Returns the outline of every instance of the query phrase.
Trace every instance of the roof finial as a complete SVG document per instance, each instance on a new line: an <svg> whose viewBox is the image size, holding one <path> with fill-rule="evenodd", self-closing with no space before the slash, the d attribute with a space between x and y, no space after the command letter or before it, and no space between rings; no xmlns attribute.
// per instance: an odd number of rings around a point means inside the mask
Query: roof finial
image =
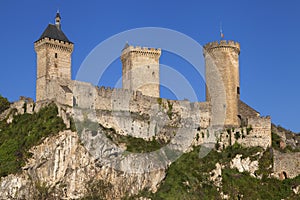
<svg viewBox="0 0 300 200"><path fill-rule="evenodd" d="M222 22L220 22L220 36L222 40L224 37L223 31L222 28Z"/></svg>
<svg viewBox="0 0 300 200"><path fill-rule="evenodd" d="M127 40L126 43L123 49L124 50L130 46Z"/></svg>
<svg viewBox="0 0 300 200"><path fill-rule="evenodd" d="M56 15L55 20L55 24L56 26L60 31L61 27L61 17L58 9Z"/></svg>

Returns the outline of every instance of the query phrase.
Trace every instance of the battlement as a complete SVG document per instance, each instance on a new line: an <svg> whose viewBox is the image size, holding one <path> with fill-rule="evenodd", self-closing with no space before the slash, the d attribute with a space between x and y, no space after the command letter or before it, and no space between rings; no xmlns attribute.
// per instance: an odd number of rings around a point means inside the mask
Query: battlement
<svg viewBox="0 0 300 200"><path fill-rule="evenodd" d="M71 52L73 51L73 45L74 47L73 43L59 40L53 39L47 37L42 39L41 39L35 42L34 45L35 49L37 50L44 45L48 45L52 47L53 48L58 48Z"/></svg>
<svg viewBox="0 0 300 200"><path fill-rule="evenodd" d="M211 52L217 49L222 50L222 49L226 50L230 49L234 50L238 55L240 52L240 44L237 42L229 40L228 41L224 40L220 40L222 41L217 41L208 43L203 47L204 49L204 53L205 51L207 52Z"/></svg>
<svg viewBox="0 0 300 200"><path fill-rule="evenodd" d="M161 53L161 49L137 46L131 46L127 43L124 48L121 55L122 67L122 85L124 89L137 90L141 91L145 95L156 97L160 97L159 78L159 60Z"/></svg>
<svg viewBox="0 0 300 200"><path fill-rule="evenodd" d="M125 47L122 51L122 55L124 55L130 52L132 52L145 55L147 54L151 55L155 55L160 56L161 54L161 49L159 48L153 48L137 46L129 46Z"/></svg>

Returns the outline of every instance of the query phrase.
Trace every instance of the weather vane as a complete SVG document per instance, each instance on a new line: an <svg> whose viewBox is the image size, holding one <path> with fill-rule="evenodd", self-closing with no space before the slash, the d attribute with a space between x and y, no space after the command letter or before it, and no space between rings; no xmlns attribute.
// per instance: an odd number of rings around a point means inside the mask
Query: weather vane
<svg viewBox="0 0 300 200"><path fill-rule="evenodd" d="M220 35L222 40L224 37L223 31L222 28L222 22L220 22Z"/></svg>

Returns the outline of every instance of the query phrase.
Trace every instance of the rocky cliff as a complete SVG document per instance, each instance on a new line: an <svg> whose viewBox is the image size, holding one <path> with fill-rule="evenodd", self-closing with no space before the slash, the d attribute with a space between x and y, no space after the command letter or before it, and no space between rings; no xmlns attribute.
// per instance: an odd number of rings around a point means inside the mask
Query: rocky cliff
<svg viewBox="0 0 300 200"><path fill-rule="evenodd" d="M23 168L21 173L1 178L0 199L37 199L47 197L47 199L77 199L86 196L91 196L96 195L106 199L119 199L125 195L136 194L141 190L145 188L149 188L153 191L157 190L158 183L165 177L165 170L163 169L141 173L130 173L131 169L124 171L119 171L107 166L101 166L82 145L76 132L68 130L59 133L58 135L45 139L41 144L30 149L32 156ZM143 166L143 163L134 163L145 170L149 166ZM105 152L106 155L110 156L114 153L113 149L111 152Z"/></svg>
<svg viewBox="0 0 300 200"><path fill-rule="evenodd" d="M221 148L217 151L211 148L209 143L203 143L209 132L202 136L192 123L178 112L172 113L171 117L165 113L169 110L167 106L165 111L158 109L157 122L164 121L164 126L157 125L156 137L148 138L137 138L131 135L120 134L115 124L109 121L98 121L99 115L103 119L110 119L111 114L106 111L99 111L90 117L82 110L77 111L77 122L70 120L70 109L57 104L58 107L52 105L52 110L43 110L49 103L42 105L34 105L35 111L28 109L28 105L14 104L12 108L0 122L0 140L8 140L11 133L16 134L19 142L12 151L9 147L4 148L4 144L12 144L5 141L0 141L0 155L11 150L13 158L20 159L26 161L18 164L23 168L12 171L8 169L2 173L0 183L0 199L148 199L246 199L250 196L256 199L270 198L275 199L282 199L286 198L295 199L299 198L300 176L296 173L300 165L295 162L293 178L281 181L273 177L281 178L277 174L285 170L288 179L291 173L286 169L286 165L277 165L284 158L284 163L287 163L293 159L281 152L279 158L272 148L252 147L247 148L241 146L236 139L234 144ZM152 124L147 122L148 118L146 114L130 112L131 118L122 117L123 112L119 112L114 114L126 121L132 120L144 126ZM8 159L0 158L0 167L9 166ZM273 140L273 148L280 144L280 138ZM229 134L237 136L237 130L226 130ZM251 135L251 130L244 130L245 134ZM24 143L27 148L19 149ZM61 124L56 128L49 128ZM180 125L180 129L173 129ZM173 134L163 135L168 132ZM61 130L57 134L56 130ZM46 132L50 134L40 134Z"/></svg>

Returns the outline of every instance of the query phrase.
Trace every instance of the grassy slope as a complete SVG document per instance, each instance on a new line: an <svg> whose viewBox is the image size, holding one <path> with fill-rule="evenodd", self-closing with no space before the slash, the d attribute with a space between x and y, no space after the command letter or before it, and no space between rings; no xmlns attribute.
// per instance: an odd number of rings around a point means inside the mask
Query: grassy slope
<svg viewBox="0 0 300 200"><path fill-rule="evenodd" d="M211 151L206 157L200 159L198 155L199 147L195 148L192 152L182 155L177 161L173 163L167 171L167 176L160 186L158 190L155 194L145 191L141 192L138 196L148 197L152 199L221 199L220 194L217 190L217 188L213 183L209 181L209 172L214 169L217 162L221 163L226 166L222 171L222 190L225 194L229 194L230 199L270 199L279 200L284 198L289 199L300 199L291 190L292 186L300 185L300 175L294 179L281 181L273 178L267 178L267 174L271 172L269 167L272 162L271 150L267 150L260 160L260 165L257 174L262 174L263 176L262 180L251 177L248 173L240 173L235 169L230 169L228 165L230 160L235 157L236 154L243 154L243 157L248 157L249 155L251 159L256 159L250 156L261 150L260 148L242 148L236 144L233 147L229 147L223 152L219 153L215 151Z"/></svg>

